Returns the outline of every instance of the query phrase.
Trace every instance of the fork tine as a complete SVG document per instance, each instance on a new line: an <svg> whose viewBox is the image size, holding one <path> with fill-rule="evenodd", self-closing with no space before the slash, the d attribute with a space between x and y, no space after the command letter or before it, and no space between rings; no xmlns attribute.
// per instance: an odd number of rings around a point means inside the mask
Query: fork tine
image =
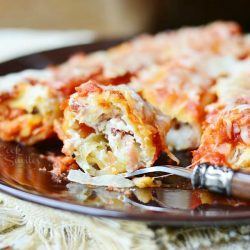
<svg viewBox="0 0 250 250"><path fill-rule="evenodd" d="M147 168L140 169L132 172L128 172L122 175L126 178L131 178L142 175L146 175L152 173L164 173L164 175L167 174L173 174L181 176L186 178L190 178L190 176L191 172L188 170L182 167L179 167L171 165L168 165L164 166L155 166Z"/></svg>

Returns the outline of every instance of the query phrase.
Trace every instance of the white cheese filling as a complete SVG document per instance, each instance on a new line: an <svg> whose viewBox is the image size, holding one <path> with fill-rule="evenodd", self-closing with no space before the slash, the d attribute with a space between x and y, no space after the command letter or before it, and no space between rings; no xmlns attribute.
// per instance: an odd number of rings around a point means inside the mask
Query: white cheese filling
<svg viewBox="0 0 250 250"><path fill-rule="evenodd" d="M171 128L166 137L167 144L168 144L170 148L173 148L177 150L194 149L198 147L200 143L200 131L189 124L180 123L178 128Z"/></svg>

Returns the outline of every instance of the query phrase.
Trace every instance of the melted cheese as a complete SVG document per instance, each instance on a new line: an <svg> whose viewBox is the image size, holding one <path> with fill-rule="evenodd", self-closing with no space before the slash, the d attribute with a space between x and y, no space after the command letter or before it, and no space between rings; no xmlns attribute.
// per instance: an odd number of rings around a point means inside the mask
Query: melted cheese
<svg viewBox="0 0 250 250"><path fill-rule="evenodd" d="M9 104L11 108L16 108L25 110L29 113L33 113L32 112L35 108L40 114L45 115L48 111L53 111L55 103L55 101L52 97L49 88L45 86L41 85L34 85L34 86L27 84L26 84L19 85L20 89L19 90L18 95L12 102L11 100Z"/></svg>
<svg viewBox="0 0 250 250"><path fill-rule="evenodd" d="M8 75L0 77L0 93L5 93L12 92L14 87L22 83L26 83L28 79L34 79L40 81L44 81L49 80L52 76L52 72L48 70L34 70L28 69L30 70L25 70L21 72L8 74Z"/></svg>

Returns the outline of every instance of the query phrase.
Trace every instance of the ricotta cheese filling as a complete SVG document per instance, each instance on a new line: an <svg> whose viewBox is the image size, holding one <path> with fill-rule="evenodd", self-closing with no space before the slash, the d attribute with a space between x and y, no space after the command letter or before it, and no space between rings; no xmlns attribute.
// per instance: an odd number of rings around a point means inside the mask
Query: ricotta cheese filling
<svg viewBox="0 0 250 250"><path fill-rule="evenodd" d="M141 167L147 165L148 157L143 153L142 146L139 141L135 138L134 133L122 118L114 117L116 118L108 118L108 121L106 120L99 123L94 132L89 135L85 138L81 138L79 133L74 133L72 138L66 140L64 148L71 148L75 158L80 167L90 174L92 175L117 174L128 171L132 171Z"/></svg>
<svg viewBox="0 0 250 250"><path fill-rule="evenodd" d="M195 127L188 123L182 123L180 122L177 127L175 125L171 128L166 136L166 139L167 143L171 149L182 150L190 149L194 149L198 147L200 143L200 139L201 135L199 128L195 128Z"/></svg>

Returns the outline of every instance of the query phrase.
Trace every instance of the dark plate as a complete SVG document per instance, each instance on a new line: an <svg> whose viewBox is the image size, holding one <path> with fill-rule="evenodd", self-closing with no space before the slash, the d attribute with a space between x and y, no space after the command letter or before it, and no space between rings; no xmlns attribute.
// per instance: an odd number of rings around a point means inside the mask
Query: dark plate
<svg viewBox="0 0 250 250"><path fill-rule="evenodd" d="M146 221L155 224L162 224L178 226L205 225L218 225L248 223L250 222L250 204L243 201L226 198L219 195L214 195L204 190L192 190L189 182L177 177L167 177L164 181L165 187L140 190L133 189L129 191L129 196L117 191L108 191L104 188L89 188L85 186L72 183L67 183L67 179L61 179L57 178L50 173L51 168L51 164L40 155L46 151L59 151L61 146L60 143L55 141L45 142L35 147L26 147L13 143L0 142L0 190L16 197L39 204L81 214L131 220ZM0 75L29 68L41 68L51 64L59 63L64 61L72 54L81 51L90 52L99 49L105 49L120 42L118 41L109 41L71 47L38 53L23 57L0 64ZM187 152L180 152L179 155L182 160L183 165L187 164L191 155ZM159 163L163 163L167 160L163 156Z"/></svg>

